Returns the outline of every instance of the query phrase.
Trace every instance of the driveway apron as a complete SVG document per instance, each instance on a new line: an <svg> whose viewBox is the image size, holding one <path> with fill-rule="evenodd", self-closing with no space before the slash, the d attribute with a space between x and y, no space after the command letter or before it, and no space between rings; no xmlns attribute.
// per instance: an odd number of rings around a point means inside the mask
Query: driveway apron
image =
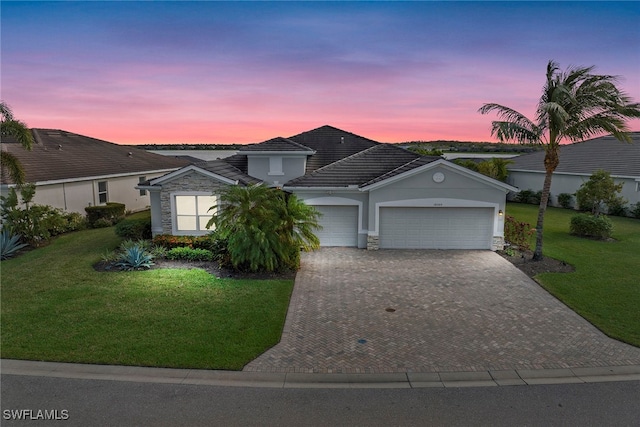
<svg viewBox="0 0 640 427"><path fill-rule="evenodd" d="M263 372L372 373L387 372L435 372L618 366L640 364L640 349L609 338L552 296L510 263L491 251L393 250L370 251L348 248L323 248L319 251L303 254L282 336L281 342L244 367L244 371Z"/></svg>

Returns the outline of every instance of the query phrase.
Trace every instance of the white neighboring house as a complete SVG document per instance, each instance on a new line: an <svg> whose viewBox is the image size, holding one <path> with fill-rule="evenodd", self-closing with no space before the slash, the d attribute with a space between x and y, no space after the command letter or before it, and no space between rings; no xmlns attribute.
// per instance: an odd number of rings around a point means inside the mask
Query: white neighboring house
<svg viewBox="0 0 640 427"><path fill-rule="evenodd" d="M209 208L218 204L217 194L227 185L247 185L261 182L293 193L323 214L320 220L323 229L316 232L322 246L336 246L365 248L458 249L502 249L504 241L504 213L507 193L518 189L449 162L439 157L421 156L395 145L381 143L329 126L322 127L287 138L280 137L244 147L235 156L191 165L141 184L137 188L151 192L152 234L201 235L209 233L205 226L211 215Z"/></svg>
<svg viewBox="0 0 640 427"><path fill-rule="evenodd" d="M610 135L570 144L560 146L560 162L556 170L553 174L551 190L551 203L557 206L557 195L563 193L574 194L580 187L596 171L600 169L608 171L617 183L623 183L622 196L631 204L640 203L640 132L631 132L632 143L622 142ZM535 191L542 190L544 179L544 151L540 151L510 159L513 163L508 166L509 173L508 182L522 190L530 189Z"/></svg>
<svg viewBox="0 0 640 427"><path fill-rule="evenodd" d="M31 151L28 151L9 137L3 137L2 149L10 152L16 156L23 166L26 174L26 182L36 184L34 203L52 206L70 212L85 214L85 207L114 202L124 203L128 211L138 211L150 207L150 200L148 192L134 188L139 183L160 176L189 164L186 160L150 153L132 146L120 145L61 130L43 129L31 129L35 142ZM16 186L3 171L1 179L0 193L5 196L11 187Z"/></svg>

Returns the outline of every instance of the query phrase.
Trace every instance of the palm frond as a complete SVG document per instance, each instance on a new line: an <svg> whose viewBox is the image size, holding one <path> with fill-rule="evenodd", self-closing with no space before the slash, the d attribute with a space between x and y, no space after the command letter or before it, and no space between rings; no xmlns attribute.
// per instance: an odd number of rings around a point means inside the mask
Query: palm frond
<svg viewBox="0 0 640 427"><path fill-rule="evenodd" d="M3 170L7 173L9 177L14 183L19 185L24 183L26 178L24 170L21 163L16 156L11 153L4 151L0 151L0 163Z"/></svg>

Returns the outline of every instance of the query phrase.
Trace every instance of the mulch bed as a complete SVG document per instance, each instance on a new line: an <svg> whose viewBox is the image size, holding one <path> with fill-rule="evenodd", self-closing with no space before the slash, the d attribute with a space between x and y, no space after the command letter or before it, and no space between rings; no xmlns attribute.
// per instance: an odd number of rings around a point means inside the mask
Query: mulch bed
<svg viewBox="0 0 640 427"><path fill-rule="evenodd" d="M545 257L539 261L532 261L533 251L516 251L514 255L509 255L503 251L497 251L501 256L510 262L516 267L532 278L538 274L543 273L565 273L575 271L575 268L563 261L554 259L549 257Z"/></svg>

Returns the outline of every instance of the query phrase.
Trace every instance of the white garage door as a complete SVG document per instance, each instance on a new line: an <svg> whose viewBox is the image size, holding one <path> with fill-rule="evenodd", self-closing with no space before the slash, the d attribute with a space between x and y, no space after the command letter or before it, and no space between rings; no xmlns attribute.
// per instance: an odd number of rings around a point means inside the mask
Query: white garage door
<svg viewBox="0 0 640 427"><path fill-rule="evenodd" d="M381 248L436 249L490 249L493 235L493 208L412 208L404 207L402 208L380 208L379 235Z"/></svg>
<svg viewBox="0 0 640 427"><path fill-rule="evenodd" d="M314 207L323 214L320 218L319 222L323 226L323 230L316 230L315 234L319 237L321 246L331 246L356 247L358 243L358 206L332 206L320 205Z"/></svg>

